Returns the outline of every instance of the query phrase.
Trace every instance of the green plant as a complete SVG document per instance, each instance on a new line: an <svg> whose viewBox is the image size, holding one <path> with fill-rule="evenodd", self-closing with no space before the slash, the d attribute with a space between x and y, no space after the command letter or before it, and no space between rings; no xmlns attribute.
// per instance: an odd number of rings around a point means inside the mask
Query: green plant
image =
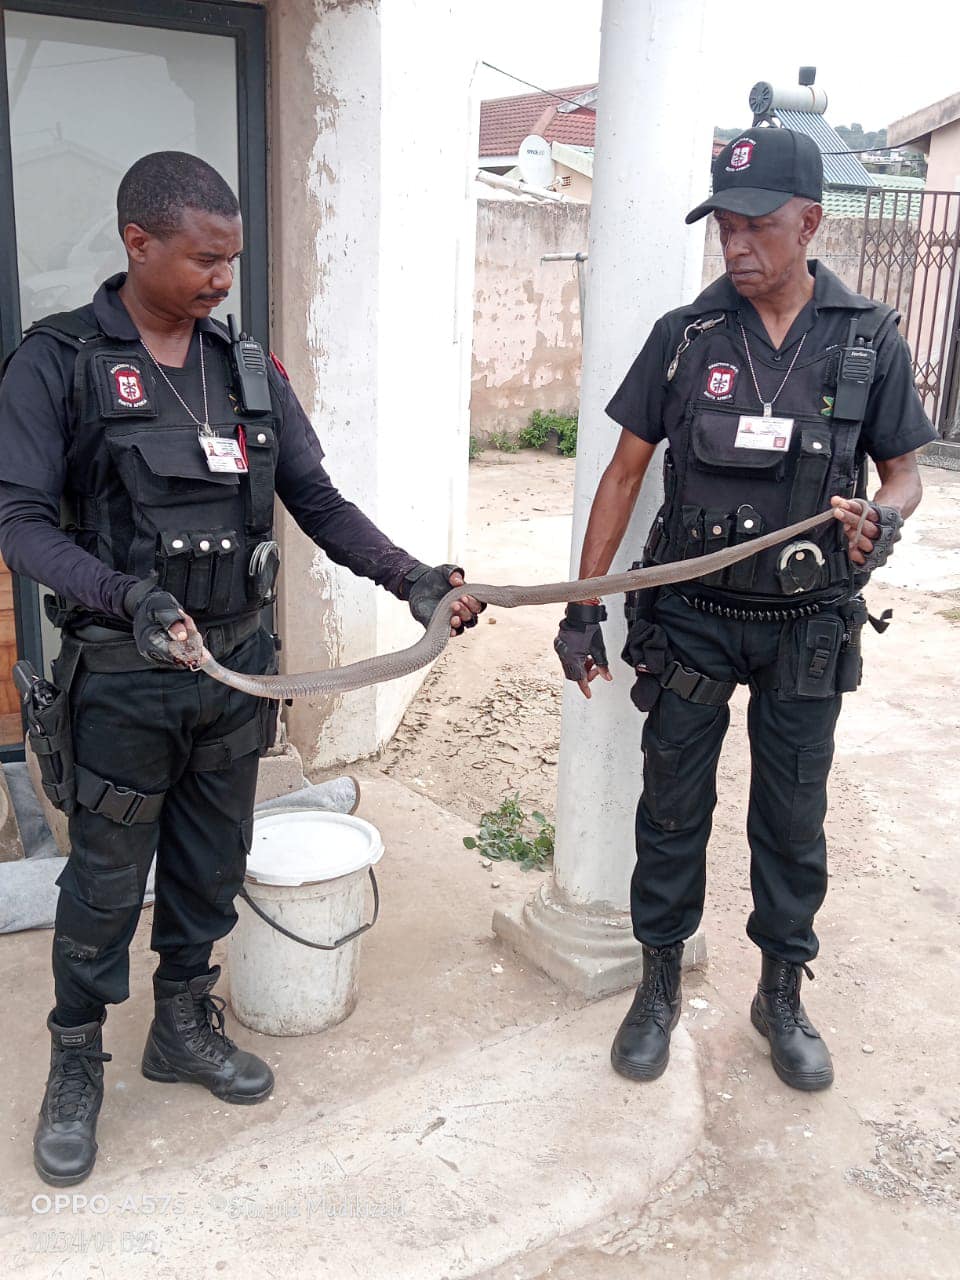
<svg viewBox="0 0 960 1280"><path fill-rule="evenodd" d="M524 870L545 870L545 862L554 852L555 828L542 813L534 811L529 820L519 804L519 792L512 797L505 799L496 810L482 813L477 837L465 836L462 842L467 849L476 849L483 856L491 860L508 860L516 862Z"/></svg>
<svg viewBox="0 0 960 1280"><path fill-rule="evenodd" d="M468 448L468 460L473 461L478 458L482 451L482 443L478 437L470 434Z"/></svg>
<svg viewBox="0 0 960 1280"><path fill-rule="evenodd" d="M552 419L555 415L546 414L539 410L535 410L531 415L530 423L519 431L517 439L520 446L524 448L541 448L546 442L553 427Z"/></svg>
<svg viewBox="0 0 960 1280"><path fill-rule="evenodd" d="M558 431L558 452L565 457L575 457L577 449L578 420L574 418L566 419L565 425Z"/></svg>
<svg viewBox="0 0 960 1280"><path fill-rule="evenodd" d="M562 456L569 457L575 456L577 441L577 417L547 411L533 410L529 424L520 430L517 439L520 446L527 448L540 448L545 444L552 433L556 434L558 451Z"/></svg>
<svg viewBox="0 0 960 1280"><path fill-rule="evenodd" d="M511 453L519 451L519 446L515 439L506 431L496 432L490 434L489 442L492 447L500 451Z"/></svg>

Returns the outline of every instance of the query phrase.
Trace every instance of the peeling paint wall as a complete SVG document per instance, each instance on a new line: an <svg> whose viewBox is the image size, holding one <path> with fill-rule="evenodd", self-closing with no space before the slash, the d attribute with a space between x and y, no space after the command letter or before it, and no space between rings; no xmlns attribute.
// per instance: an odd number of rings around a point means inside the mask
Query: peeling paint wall
<svg viewBox="0 0 960 1280"><path fill-rule="evenodd" d="M326 464L337 486L400 545L433 564L457 559L463 536L467 454L468 334L474 238L471 161L476 147L471 88L474 65L465 17L435 0L271 0L269 40L272 342L327 452ZM278 615L285 671L322 669L407 645L421 633L404 604L334 564L281 512L278 525L284 563ZM290 735L312 768L333 765L376 752L392 732L422 676L358 691L337 699L302 699L285 713ZM427 130L410 125L420 120L423 85L429 81L433 103L444 103ZM432 51L445 49L439 65Z"/></svg>
<svg viewBox="0 0 960 1280"><path fill-rule="evenodd" d="M476 264L472 383L470 409L471 432L482 439L497 431L515 431L526 424L534 408L576 415L579 398L581 339L576 265L572 262L540 263L542 254L586 252L590 210L588 205L481 199L477 207Z"/></svg>

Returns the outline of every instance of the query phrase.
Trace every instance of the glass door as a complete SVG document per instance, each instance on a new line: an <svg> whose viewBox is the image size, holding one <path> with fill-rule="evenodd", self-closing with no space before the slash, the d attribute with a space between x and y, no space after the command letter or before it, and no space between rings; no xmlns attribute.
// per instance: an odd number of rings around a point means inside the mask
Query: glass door
<svg viewBox="0 0 960 1280"><path fill-rule="evenodd" d="M103 279L124 268L125 258L116 223L115 196L120 177L137 157L158 150L184 150L208 160L238 192L245 220L245 254L228 309L242 313L245 328L267 337L265 187L264 13L260 6L145 0L87 3L23 0L0 6L4 57L0 78L0 211L15 233L0 249L0 344L6 357L27 327L40 317L87 303ZM18 651L40 669L56 654L56 638L40 611L38 585L12 577L0 561L0 757L9 756L21 736L16 700L11 698L10 669Z"/></svg>

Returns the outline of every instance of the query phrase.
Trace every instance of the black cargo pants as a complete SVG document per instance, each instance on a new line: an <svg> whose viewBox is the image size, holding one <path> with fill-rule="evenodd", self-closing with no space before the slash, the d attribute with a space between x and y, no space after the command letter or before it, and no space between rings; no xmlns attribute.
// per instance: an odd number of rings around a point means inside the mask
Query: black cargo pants
<svg viewBox="0 0 960 1280"><path fill-rule="evenodd" d="M90 1010L128 998L128 949L138 923L150 863L156 851L155 901L151 945L164 961L200 972L206 970L213 941L228 934L238 918L232 903L241 885L250 844L258 764L265 719L277 705L234 690L201 673L161 668L128 672L83 671L82 665L71 684L71 716L77 766L125 790L106 795L100 805L93 799L101 788L87 782L87 805L81 804L69 820L71 851L61 878L53 946L53 967L58 1007ZM261 629L221 659L225 665L249 673L274 670L274 639ZM142 794L148 811L159 810L154 820L136 821L137 802L126 803L125 791Z"/></svg>
<svg viewBox="0 0 960 1280"><path fill-rule="evenodd" d="M677 661L716 680L751 684L748 717L751 772L747 825L753 910L746 925L749 938L763 951L794 964L812 959L819 949L812 923L828 887L824 827L827 781L834 751L834 731L842 699L831 687L827 696L798 698L791 688L797 674L790 666L790 622L735 622L698 612L674 590L659 594L654 618L664 628ZM664 689L645 723L643 789L636 816L637 861L631 887L631 915L636 938L648 946L664 946L692 936L700 922L704 903L707 847L716 799L717 762L729 719L728 706L698 705Z"/></svg>

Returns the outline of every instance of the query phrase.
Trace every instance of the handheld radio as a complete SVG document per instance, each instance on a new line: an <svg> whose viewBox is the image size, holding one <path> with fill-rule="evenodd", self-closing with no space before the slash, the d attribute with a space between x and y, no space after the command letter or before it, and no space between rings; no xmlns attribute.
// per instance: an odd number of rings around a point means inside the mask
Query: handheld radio
<svg viewBox="0 0 960 1280"><path fill-rule="evenodd" d="M270 397L266 358L263 348L259 343L240 332L235 315L231 314L227 319L230 338L230 357L241 406L246 413L252 414L269 413L272 408Z"/></svg>

